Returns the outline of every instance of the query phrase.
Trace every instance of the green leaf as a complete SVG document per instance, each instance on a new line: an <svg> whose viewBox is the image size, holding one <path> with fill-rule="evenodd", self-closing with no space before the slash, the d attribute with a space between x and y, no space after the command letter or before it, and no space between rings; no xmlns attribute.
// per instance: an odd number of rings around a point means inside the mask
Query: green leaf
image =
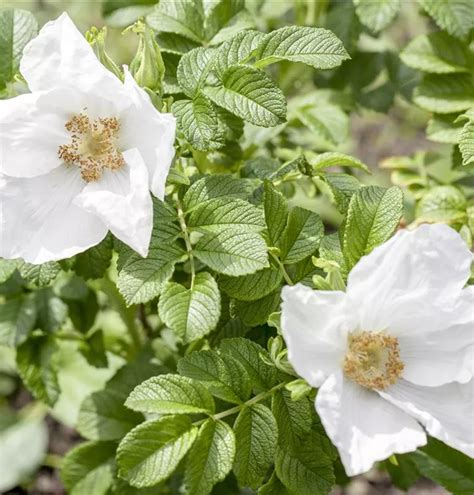
<svg viewBox="0 0 474 495"><path fill-rule="evenodd" d="M415 103L424 109L432 112L445 114L450 113L461 112L468 109L474 105L474 87L471 76L467 74L453 74L443 75L426 75L419 86L415 89L413 98Z"/></svg>
<svg viewBox="0 0 474 495"><path fill-rule="evenodd" d="M325 452L322 448L319 442L319 438L316 433L312 432L301 442L297 446L289 445L279 445L277 449L275 460L275 466L276 472L279 478L288 489L292 493L300 495L325 495L329 493L335 482L331 458Z"/></svg>
<svg viewBox="0 0 474 495"><path fill-rule="evenodd" d="M262 67L282 60L286 60L292 62L300 62L318 69L330 69L338 66L345 60L350 58L345 49L341 41L330 31L325 29L319 28L295 26L288 26L276 30L266 35L260 43L256 51L255 55L257 59L255 66Z"/></svg>
<svg viewBox="0 0 474 495"><path fill-rule="evenodd" d="M216 54L216 50L198 47L183 55L179 63L177 73L177 80L184 93L191 98L195 97L205 83L207 77L213 65Z"/></svg>
<svg viewBox="0 0 474 495"><path fill-rule="evenodd" d="M24 48L29 41L36 36L38 29L38 25L36 19L30 12L20 9L0 9L0 52L2 56L0 60L0 89L5 88L7 82L12 81L19 69L20 62Z"/></svg>
<svg viewBox="0 0 474 495"><path fill-rule="evenodd" d="M229 67L243 63L251 57L265 35L260 32L252 30L247 30L239 33L230 40L222 44L218 49L214 71L221 80L224 73Z"/></svg>
<svg viewBox="0 0 474 495"><path fill-rule="evenodd" d="M109 235L99 244L91 248L86 251L75 256L72 268L78 275L87 280L102 278L110 265L112 257L113 240L112 236Z"/></svg>
<svg viewBox="0 0 474 495"><path fill-rule="evenodd" d="M263 239L258 233L233 231L229 229L215 234L210 234L206 235L199 240L195 247L194 254L201 261L217 272L232 276L238 276L253 273L261 269L269 266L266 245Z"/></svg>
<svg viewBox="0 0 474 495"><path fill-rule="evenodd" d="M159 46L162 53L170 53L178 55L182 55L186 53L199 46L198 43L192 41L187 38L175 33L167 33L165 32L157 35L156 40Z"/></svg>
<svg viewBox="0 0 474 495"><path fill-rule="evenodd" d="M345 48L351 53L356 50L356 45L362 30L362 26L356 14L353 2L337 2L336 4L332 5L330 10L327 12L325 26L330 30L335 33L342 42Z"/></svg>
<svg viewBox="0 0 474 495"><path fill-rule="evenodd" d="M315 172L319 172L329 167L347 167L356 168L364 171L369 173L369 170L367 166L359 160L351 156L336 152L327 152L312 156L308 160Z"/></svg>
<svg viewBox="0 0 474 495"><path fill-rule="evenodd" d="M282 276L279 270L271 267L258 271L253 274L237 277L221 276L219 279L219 287L231 297L243 301L253 301L261 298L276 290L280 285L282 281Z"/></svg>
<svg viewBox="0 0 474 495"><path fill-rule="evenodd" d="M225 359L214 351L204 350L191 353L183 358L178 363L178 369L179 373L204 383L213 395L225 401L239 404L248 399L250 392L250 379L244 368L239 362L228 356Z"/></svg>
<svg viewBox="0 0 474 495"><path fill-rule="evenodd" d="M66 319L68 311L67 305L58 297L56 296L51 288L44 288L36 291L34 294L36 302L37 316L36 326L46 332L54 332L60 328Z"/></svg>
<svg viewBox="0 0 474 495"><path fill-rule="evenodd" d="M19 374L27 388L30 390L37 399L51 406L56 402L59 396L59 388L57 374L57 367L55 357L57 347L53 339L48 336L35 336L28 339L17 348L17 355L16 357Z"/></svg>
<svg viewBox="0 0 474 495"><path fill-rule="evenodd" d="M319 250L319 254L321 258L327 260L336 262L339 266L341 270L342 275L346 276L348 272L345 259L342 251L340 238L338 233L334 233L329 235L324 236L320 244Z"/></svg>
<svg viewBox="0 0 474 495"><path fill-rule="evenodd" d="M428 123L426 131L429 140L442 143L457 144L459 142L464 124L462 121L455 121L458 115L456 114L450 114L442 115L438 114L433 116Z"/></svg>
<svg viewBox="0 0 474 495"><path fill-rule="evenodd" d="M188 212L202 203L211 199L223 197L232 197L244 199L248 196L248 191L244 181L240 180L229 174L216 175L206 176L193 183L186 193L183 199L185 210Z"/></svg>
<svg viewBox="0 0 474 495"><path fill-rule="evenodd" d="M235 65L229 68L222 74L222 86L208 86L204 88L204 92L213 102L237 116L253 124L264 127L272 127L284 122L286 118L286 100L282 92L267 74L252 67Z"/></svg>
<svg viewBox="0 0 474 495"><path fill-rule="evenodd" d="M119 476L127 480L134 487L144 487L156 485L170 476L191 447L197 436L197 429L187 416L167 416L156 420L145 422L128 433L119 445L117 452L117 460L119 471Z"/></svg>
<svg viewBox="0 0 474 495"><path fill-rule="evenodd" d="M317 249L324 234L324 228L321 219L318 214L300 207L294 207L290 212L287 225L279 243L281 254L281 260L286 264L292 264L297 262L314 253Z"/></svg>
<svg viewBox="0 0 474 495"><path fill-rule="evenodd" d="M277 442L277 438L278 432L276 422L271 411L265 406L259 403L242 409L235 423L234 428L236 439L236 452L233 469L240 486L248 486L255 489L263 482L264 477L272 463Z"/></svg>
<svg viewBox="0 0 474 495"><path fill-rule="evenodd" d="M474 121L468 121L464 126L460 135L459 140L459 148L462 155L463 161L463 165L469 165L474 163Z"/></svg>
<svg viewBox="0 0 474 495"><path fill-rule="evenodd" d="M154 224L148 257L144 258L123 244L119 252L117 286L128 305L146 302L158 296L173 273L175 263L183 258L184 252L175 241L176 237L180 234L180 228L175 224L176 214L164 203L154 200Z"/></svg>
<svg viewBox="0 0 474 495"><path fill-rule="evenodd" d="M189 290L177 283L171 282L166 286L160 298L158 307L160 316L166 325L170 328L181 338L184 343L188 343L203 337L215 328L219 320L221 303L219 290L216 281L209 273L203 272L196 274L193 285Z"/></svg>
<svg viewBox="0 0 474 495"><path fill-rule="evenodd" d="M17 261L15 260L6 259L0 258L0 284L1 284L8 280L15 271L17 267Z"/></svg>
<svg viewBox="0 0 474 495"><path fill-rule="evenodd" d="M189 453L185 470L185 484L189 493L196 495L208 495L211 491L214 485L225 478L231 469L235 454L235 436L230 426L222 421L215 421L209 418L200 428L199 433L195 442Z"/></svg>
<svg viewBox="0 0 474 495"><path fill-rule="evenodd" d="M355 192L360 189L361 185L359 181L353 176L346 174L332 173L324 176L324 181L328 184L334 199L337 209L342 213L346 213L350 200Z"/></svg>
<svg viewBox="0 0 474 495"><path fill-rule="evenodd" d="M278 373L277 368L269 364L270 358L268 351L255 342L245 338L235 338L231 339L224 339L220 345L220 349L223 353L231 356L242 364L245 368L251 379L253 384L259 389L263 390L273 387L276 383L278 379Z"/></svg>
<svg viewBox="0 0 474 495"><path fill-rule="evenodd" d="M378 33L388 26L394 19L400 11L400 0L379 0L375 1L371 0L353 0L356 7L356 12L361 23L367 27L374 33Z"/></svg>
<svg viewBox="0 0 474 495"><path fill-rule="evenodd" d="M72 495L88 495L92 493L95 495L106 495L112 483L114 475L116 442L86 442L80 444L68 452L64 458L61 468L61 477L68 492Z"/></svg>
<svg viewBox="0 0 474 495"><path fill-rule="evenodd" d="M244 301L233 300L230 309L233 317L239 317L247 326L256 326L265 324L272 313L278 310L280 303L280 289L279 289L261 298L250 302Z"/></svg>
<svg viewBox="0 0 474 495"><path fill-rule="evenodd" d="M148 24L154 29L159 32L174 33L181 35L200 44L205 39L204 24L204 13L203 6L201 1L174 0L160 2L152 13L148 15L146 19Z"/></svg>
<svg viewBox="0 0 474 495"><path fill-rule="evenodd" d="M22 277L28 282L37 287L41 287L49 285L58 275L61 270L59 263L53 261L38 265L23 262L19 262L18 269Z"/></svg>
<svg viewBox="0 0 474 495"><path fill-rule="evenodd" d="M279 443L282 445L293 444L297 445L300 442L311 432L312 420L312 405L309 400L305 397L297 401L292 401L290 392L285 391L278 391L273 395L272 404L272 411L276 419L278 430Z"/></svg>
<svg viewBox="0 0 474 495"><path fill-rule="evenodd" d="M429 14L441 28L446 30L450 34L459 38L466 38L473 27L474 29L474 12L472 8L471 0L418 0L418 2Z"/></svg>
<svg viewBox="0 0 474 495"><path fill-rule="evenodd" d="M454 449L433 438L431 438L427 446L423 447L410 455L410 459L414 461L421 474L432 479L444 487L454 495L471 495L474 491L474 460Z"/></svg>
<svg viewBox="0 0 474 495"><path fill-rule="evenodd" d="M205 29L206 35L206 39L210 40L239 13L245 8L245 0L218 0L211 3L209 8L206 12Z"/></svg>
<svg viewBox="0 0 474 495"><path fill-rule="evenodd" d="M435 186L427 191L418 204L416 212L418 221L439 222L448 222L446 223L456 222L465 219L467 203L465 196L460 190L453 186Z"/></svg>
<svg viewBox="0 0 474 495"><path fill-rule="evenodd" d="M34 328L37 316L35 301L33 295L27 296L19 296L15 298L7 300L0 305L0 345L14 346L23 341Z"/></svg>
<svg viewBox="0 0 474 495"><path fill-rule="evenodd" d="M343 251L349 270L357 263L361 257L368 254L377 246L389 239L399 224L403 209L403 192L397 187L392 187L388 189L376 186L368 186L360 189L352 196L346 218L346 223L343 235Z"/></svg>
<svg viewBox="0 0 474 495"><path fill-rule="evenodd" d="M258 490L258 495L291 495L287 489L278 478L275 472L274 472L271 477L269 481Z"/></svg>
<svg viewBox="0 0 474 495"><path fill-rule="evenodd" d="M218 232L223 230L230 229L235 232L241 231L244 232L252 231L259 232L265 228L265 224L261 210L246 201L236 198L229 198L223 197L206 201L197 206L192 212L189 218L188 226L199 231L210 232Z"/></svg>
<svg viewBox="0 0 474 495"><path fill-rule="evenodd" d="M389 460L384 463L385 467L389 473L392 483L398 488L404 491L408 491L418 480L420 478L420 474L415 464L409 455L397 455L396 458L397 464L395 465Z"/></svg>
<svg viewBox="0 0 474 495"><path fill-rule="evenodd" d="M288 218L288 207L286 198L273 186L271 182L265 180L264 187L264 209L265 219L268 231L270 243L272 246L276 246L278 241L285 230Z"/></svg>
<svg viewBox="0 0 474 495"><path fill-rule="evenodd" d="M214 401L211 394L201 383L187 377L172 374L168 374L150 378L136 387L129 396L125 404L128 408L146 413L169 414L187 414L206 413L210 414L214 413L215 408Z"/></svg>
<svg viewBox="0 0 474 495"><path fill-rule="evenodd" d="M469 67L472 57L466 45L442 30L425 35L418 36L407 45L400 55L403 62L410 67L426 72L440 74L463 72L469 72Z"/></svg>
<svg viewBox="0 0 474 495"><path fill-rule="evenodd" d="M205 151L222 147L224 143L224 138L222 130L219 126L218 114L214 106L210 100L203 95L198 95L192 100L180 100L173 103L172 111L177 117L179 128L184 134L189 143L197 150Z"/></svg>

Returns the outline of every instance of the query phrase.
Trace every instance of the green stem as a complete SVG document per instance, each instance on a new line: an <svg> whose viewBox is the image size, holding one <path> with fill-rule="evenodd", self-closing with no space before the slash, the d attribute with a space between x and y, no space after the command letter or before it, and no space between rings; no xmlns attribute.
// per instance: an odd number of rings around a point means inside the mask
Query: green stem
<svg viewBox="0 0 474 495"><path fill-rule="evenodd" d="M110 279L105 278L101 280L101 289L107 296L111 304L117 311L127 327L132 341L133 346L132 357L142 348L142 336L136 322L136 309L133 307L127 307L123 298L116 286Z"/></svg>
<svg viewBox="0 0 474 495"><path fill-rule="evenodd" d="M177 211L181 229L183 233L185 243L191 270L191 289L193 289L195 277L195 267L193 251L188 229L185 219L185 217L181 202L176 195Z"/></svg>
<svg viewBox="0 0 474 495"><path fill-rule="evenodd" d="M277 257L274 253L270 252L271 255L274 259L278 265L281 272L286 282L290 285L294 285L294 283L287 272L285 267L278 256Z"/></svg>
<svg viewBox="0 0 474 495"><path fill-rule="evenodd" d="M47 454L42 464L43 466L58 470L60 470L62 466L62 457L58 455L52 454Z"/></svg>

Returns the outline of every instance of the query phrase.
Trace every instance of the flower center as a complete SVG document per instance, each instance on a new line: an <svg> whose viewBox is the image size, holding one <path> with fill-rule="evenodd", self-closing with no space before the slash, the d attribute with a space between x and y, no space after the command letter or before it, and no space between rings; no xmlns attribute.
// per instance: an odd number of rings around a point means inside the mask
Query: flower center
<svg viewBox="0 0 474 495"><path fill-rule="evenodd" d="M81 113L73 116L64 126L71 135L71 143L59 146L58 151L59 158L69 165L74 165L80 168L82 178L87 182L92 182L101 179L104 169L115 170L120 169L125 162L121 152L117 150L117 135L120 128L120 121L114 117L91 120L87 115Z"/></svg>
<svg viewBox="0 0 474 495"><path fill-rule="evenodd" d="M343 364L343 371L347 377L365 388L376 390L383 390L396 383L400 377L404 369L404 365L400 358L398 338L386 334L382 332L375 332L361 331L350 334L348 340L348 350L345 356Z"/></svg>

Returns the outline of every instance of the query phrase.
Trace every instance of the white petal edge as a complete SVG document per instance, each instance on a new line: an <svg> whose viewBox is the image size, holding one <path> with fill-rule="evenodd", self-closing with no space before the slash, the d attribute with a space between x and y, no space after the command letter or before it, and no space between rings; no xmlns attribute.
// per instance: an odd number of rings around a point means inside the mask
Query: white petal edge
<svg viewBox="0 0 474 495"><path fill-rule="evenodd" d="M328 378L319 390L317 394L315 405L327 434L338 450L347 475L353 476L366 472L378 461L384 460L394 454L400 454L413 451L427 443L427 437L421 426L410 416L372 392L347 380L339 373Z"/></svg>
<svg viewBox="0 0 474 495"><path fill-rule="evenodd" d="M404 380L400 381L380 394L384 398L415 418L425 427L429 434L474 459L474 380L464 384L457 383L447 384L437 387L424 387L412 384Z"/></svg>
<svg viewBox="0 0 474 495"><path fill-rule="evenodd" d="M45 24L37 36L26 45L20 65L20 71L26 80L31 91L46 90L56 86L70 85L86 92L96 91L106 95L119 91L122 85L119 79L104 67L98 60L89 44L73 23L67 13L63 13L56 19Z"/></svg>
<svg viewBox="0 0 474 495"><path fill-rule="evenodd" d="M282 333L288 348L288 358L297 373L311 385L317 388L330 375L340 369L347 345L347 333L349 329L345 309L345 293L338 291L315 291L301 284L290 287L285 285L282 292L282 314L281 319Z"/></svg>
<svg viewBox="0 0 474 495"><path fill-rule="evenodd" d="M86 211L99 217L114 235L141 255L146 257L148 253L153 223L153 206L148 187L148 171L138 150L132 148L123 154L126 164L122 169L115 171L106 171L100 181L90 183L85 187L83 192L75 199L75 203Z"/></svg>
<svg viewBox="0 0 474 495"><path fill-rule="evenodd" d="M9 259L21 258L30 263L38 264L50 261L64 259L84 251L102 241L107 233L107 227L96 217L86 212L74 204L74 197L82 191L84 183L77 168L61 166L48 173L32 178L20 178L0 177L0 256Z"/></svg>
<svg viewBox="0 0 474 495"><path fill-rule="evenodd" d="M148 94L138 86L126 67L124 67L125 75L124 86L128 97L134 102L121 114L121 144L123 149L136 147L140 152L148 169L150 189L157 198L164 200L166 179L175 153L174 145L176 130L176 119L172 114L159 112L153 105Z"/></svg>

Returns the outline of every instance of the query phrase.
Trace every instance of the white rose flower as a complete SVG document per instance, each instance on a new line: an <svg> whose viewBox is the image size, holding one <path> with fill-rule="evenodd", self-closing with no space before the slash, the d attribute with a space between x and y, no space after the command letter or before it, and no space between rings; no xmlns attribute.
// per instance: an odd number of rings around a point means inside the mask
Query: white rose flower
<svg viewBox="0 0 474 495"><path fill-rule="evenodd" d="M101 242L109 231L143 256L147 255L151 235L153 210L150 189L157 198L163 199L166 178L174 155L175 121L173 115L159 113L153 106L149 97L136 83L126 69L123 83L100 63L90 46L67 15L63 14L57 20L47 23L36 37L25 47L20 69L32 92L0 102L0 256L11 259L20 257L33 264L70 257Z"/></svg>
<svg viewBox="0 0 474 495"><path fill-rule="evenodd" d="M328 435L338 449L347 474L353 476L369 470L373 464L394 454L412 451L427 442L426 432L470 456L474 457L474 369L474 286L464 288L469 276L473 256L457 233L446 225L424 225L413 231L402 231L359 261L349 274L346 292L336 291L316 291L301 285L283 288L282 330L288 349L288 357L297 373L318 390L315 406Z"/></svg>

